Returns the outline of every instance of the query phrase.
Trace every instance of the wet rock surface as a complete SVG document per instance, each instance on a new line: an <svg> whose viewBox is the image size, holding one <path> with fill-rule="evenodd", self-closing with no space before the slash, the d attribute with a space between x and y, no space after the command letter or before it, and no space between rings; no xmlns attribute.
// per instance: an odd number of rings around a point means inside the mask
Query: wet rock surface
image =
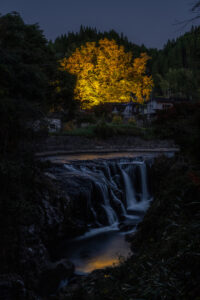
<svg viewBox="0 0 200 300"><path fill-rule="evenodd" d="M8 299L25 300L26 298L26 291L24 282L21 276L20 276L16 274L3 274L5 275L0 275L0 295L1 299Z"/></svg>
<svg viewBox="0 0 200 300"><path fill-rule="evenodd" d="M61 260L54 263L50 263L45 267L40 276L39 293L42 296L47 296L56 293L62 280L67 279L68 279L73 276L74 270L74 265L66 259Z"/></svg>
<svg viewBox="0 0 200 300"><path fill-rule="evenodd" d="M51 252L50 250L56 241L71 232L73 232L73 227L70 223L69 212L70 212L69 207L70 198L59 187L56 183L55 179L50 177L45 174L41 174L39 180L42 187L35 196L35 199L31 209L23 221L23 224L16 224L16 233L15 240L13 240L10 249L3 246L2 250L7 249L1 262L0 289L0 295L5 295L1 299L6 300L37 299L37 297L40 281L40 277L47 264L55 263L55 273L58 278L61 278L57 275L63 273L66 277L71 275L73 271L73 267L69 262L65 261L59 264L51 261Z"/></svg>

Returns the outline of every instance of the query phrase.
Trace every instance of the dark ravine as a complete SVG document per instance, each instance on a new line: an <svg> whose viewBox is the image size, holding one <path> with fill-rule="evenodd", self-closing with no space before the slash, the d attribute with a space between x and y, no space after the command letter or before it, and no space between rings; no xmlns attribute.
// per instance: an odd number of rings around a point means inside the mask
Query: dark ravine
<svg viewBox="0 0 200 300"><path fill-rule="evenodd" d="M170 159L162 157L154 160L152 165L152 159L146 159L146 170L149 175L145 186L144 176L145 166L141 159L127 159L99 160L79 162L72 162L66 166L61 164L47 164L44 173L38 176L38 189L31 212L17 228L17 238L13 242L12 247L6 249L11 253L6 253L10 260L3 260L0 278L0 295L5 299L21 300L32 299L88 299L92 300L111 299L179 299L198 299L199 264L198 247L199 241L198 224L199 186L190 179L193 168L183 157L178 156ZM59 251L60 241L77 238L115 225L122 232L127 232L137 227L136 234L129 234L129 240L134 254L118 267L94 271L87 276L81 277L74 274L76 266ZM135 193L133 203L123 192L128 186L127 175L133 184ZM143 221L137 226L139 221L129 220L128 216L138 215ZM63 279L68 279L69 284L57 290ZM144 216L144 211L149 205L153 193L155 198ZM103 206L94 205L93 200L95 196ZM109 195L109 202L104 197L105 193Z"/></svg>
<svg viewBox="0 0 200 300"><path fill-rule="evenodd" d="M62 182L62 189L66 190L72 202L71 213L77 224L82 224L86 232L81 236L74 240L65 241L65 250L62 250L62 255L66 255L71 260L75 263L76 271L81 270L85 272L106 266L113 263L112 257L116 251L119 255L125 254L117 251L122 251L121 246L123 243L124 238L117 236L117 232L121 232L121 235L135 230L137 225L142 219L146 210L149 207L152 197L148 173L150 172L152 164L152 158L145 161L141 158L118 158L109 160L101 159L90 161L76 161L68 163L54 169L54 176L58 178L59 182ZM109 243L111 248L119 246L119 249L109 249ZM95 248L98 255L95 261ZM55 256L56 248L54 247L53 251ZM105 246L105 252L101 249ZM71 248L71 256L69 248Z"/></svg>
<svg viewBox="0 0 200 300"><path fill-rule="evenodd" d="M36 201L35 206L30 218L23 223L18 229L20 237L19 242L16 246L15 256L13 262L5 262L3 268L3 275L0 276L0 292L4 299L37 299L38 295L43 299L56 292L61 280L72 277L74 273L74 266L67 258L57 256L55 249L55 245L63 239L76 237L86 234L90 234L96 230L110 227L116 230L127 231L132 230L142 218L151 201L151 184L147 182L147 174L151 169L152 161L150 158L145 164L141 158L137 159L127 158L129 159L99 160L94 161L76 162L66 165L50 165L38 180L41 187L36 196Z"/></svg>

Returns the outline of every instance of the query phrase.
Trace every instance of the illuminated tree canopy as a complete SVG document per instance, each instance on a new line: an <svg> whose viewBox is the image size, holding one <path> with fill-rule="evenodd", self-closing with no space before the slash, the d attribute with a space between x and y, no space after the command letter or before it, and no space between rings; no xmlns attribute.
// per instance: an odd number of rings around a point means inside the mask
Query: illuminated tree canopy
<svg viewBox="0 0 200 300"><path fill-rule="evenodd" d="M130 102L132 95L138 103L142 103L148 100L153 86L152 77L145 74L147 61L151 58L146 53L142 53L140 57L133 60L132 53L130 52L126 53L123 46L118 46L114 40L102 39L97 43L93 42L89 42L79 48L68 58L64 58L61 62L61 69L77 76L77 80L75 90L74 89L75 98L81 102L83 108L90 108L95 105L108 102Z"/></svg>

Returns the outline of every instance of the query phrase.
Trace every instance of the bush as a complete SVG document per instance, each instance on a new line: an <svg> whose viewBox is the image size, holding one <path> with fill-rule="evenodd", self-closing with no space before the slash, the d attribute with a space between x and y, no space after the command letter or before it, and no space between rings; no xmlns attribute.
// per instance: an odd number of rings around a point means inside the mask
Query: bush
<svg viewBox="0 0 200 300"><path fill-rule="evenodd" d="M94 125L90 125L92 126L89 126L85 128L77 128L73 129L70 131L66 131L62 133L62 135L73 136L78 136L93 137L94 135ZM53 135L56 135L56 133L53 133Z"/></svg>
<svg viewBox="0 0 200 300"><path fill-rule="evenodd" d="M103 138L103 139L108 138L116 134L116 130L111 126L109 125L103 120L104 121L100 121L97 125L94 130L95 135L98 137Z"/></svg>
<svg viewBox="0 0 200 300"><path fill-rule="evenodd" d="M81 123L88 123L92 124L96 123L96 119L94 113L84 112L82 113L80 113L77 117L77 122L80 126Z"/></svg>
<svg viewBox="0 0 200 300"><path fill-rule="evenodd" d="M115 124L122 124L122 117L119 115L114 115L112 119L112 123Z"/></svg>
<svg viewBox="0 0 200 300"><path fill-rule="evenodd" d="M103 103L99 105L93 107L93 112L94 112L96 117L99 118L101 118L103 115L106 120L109 120L112 113L113 107L111 103Z"/></svg>
<svg viewBox="0 0 200 300"><path fill-rule="evenodd" d="M68 121L70 122L65 123L63 127L63 131L72 131L74 129L74 125L73 121Z"/></svg>
<svg viewBox="0 0 200 300"><path fill-rule="evenodd" d="M135 126L136 125L136 121L134 117L130 117L128 121L129 126L130 125L134 125Z"/></svg>
<svg viewBox="0 0 200 300"><path fill-rule="evenodd" d="M128 136L128 135L133 136L138 136L143 137L143 133L144 134L142 129L137 127L128 125L129 124L125 124L123 125L114 125L116 126L115 129L117 135L121 135Z"/></svg>

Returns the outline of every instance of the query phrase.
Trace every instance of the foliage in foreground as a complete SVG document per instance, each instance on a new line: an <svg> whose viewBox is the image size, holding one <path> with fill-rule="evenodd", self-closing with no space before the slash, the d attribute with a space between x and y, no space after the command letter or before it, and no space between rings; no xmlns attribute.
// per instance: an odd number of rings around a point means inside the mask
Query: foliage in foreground
<svg viewBox="0 0 200 300"><path fill-rule="evenodd" d="M30 221L34 211L36 193L38 186L37 181L38 167L35 163L34 156L34 143L40 135L41 131L36 133L33 129L34 122L42 117L46 110L50 87L49 82L52 77L52 71L55 66L55 59L54 55L49 48L48 43L38 25L26 25L20 16L16 13L12 13L4 16L0 16L0 116L1 123L0 132L0 181L1 185L0 192L0 229L2 246L0 250L1 266L9 270L9 266L17 264L16 258L20 243L19 228L25 221Z"/></svg>
<svg viewBox="0 0 200 300"><path fill-rule="evenodd" d="M28 140L32 142L34 133L32 129L34 122L42 117L47 107L47 100L50 91L49 82L53 76L52 73L55 66L55 59L54 55L49 48L46 40L42 32L37 25L26 25L22 19L18 14L14 13L0 17L0 104L0 117L1 121L0 134L0 154L5 156L9 153L16 153L23 145Z"/></svg>

